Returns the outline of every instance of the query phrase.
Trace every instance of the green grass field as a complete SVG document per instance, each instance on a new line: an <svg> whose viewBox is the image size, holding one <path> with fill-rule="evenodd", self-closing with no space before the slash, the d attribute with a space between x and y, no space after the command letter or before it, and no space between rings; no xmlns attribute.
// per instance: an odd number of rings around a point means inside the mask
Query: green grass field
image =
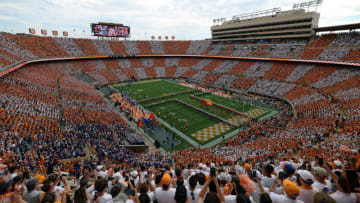
<svg viewBox="0 0 360 203"><path fill-rule="evenodd" d="M121 90L125 92L131 97L137 100L138 101L144 100L150 98L163 96L167 94L175 93L179 92L183 92L192 89L187 87L179 85L175 83L169 82L166 80L153 80L155 81L139 82L141 83L132 84L130 88L128 89L126 88L126 84L113 85L116 89Z"/></svg>
<svg viewBox="0 0 360 203"><path fill-rule="evenodd" d="M229 108L238 112L244 113L256 110L261 110L257 118L261 118L274 110L272 110L244 103L240 101L212 94L207 94L197 95L203 92L198 90L191 92L186 92L194 89L187 87L170 80L149 80L147 81L141 81L134 83L128 88L126 83L115 84L112 87L119 91L123 91L131 97L139 101L154 98L153 100L141 102L140 104L160 118L165 122L200 144L203 144L218 137L237 129L235 126L229 127L220 132L214 136L206 138L198 138L194 135L201 133L205 130L214 128L224 124L220 119L227 120L239 115L220 107L210 106L205 107L201 105L200 101L190 97L194 95L204 100L209 99L215 103ZM181 101L191 106L192 107L173 101L175 99ZM217 116L217 118L207 115L207 113ZM176 95L165 97L164 96L176 93ZM194 109L196 108L202 109L201 111Z"/></svg>
<svg viewBox="0 0 360 203"><path fill-rule="evenodd" d="M219 121L215 119L210 117L203 113L195 110L185 105L172 101L159 105L157 105L147 108L153 112L159 117L169 123L177 129L181 131L185 134L190 134L198 131L211 125L218 123ZM187 130L183 129L186 128L186 123L188 123Z"/></svg>

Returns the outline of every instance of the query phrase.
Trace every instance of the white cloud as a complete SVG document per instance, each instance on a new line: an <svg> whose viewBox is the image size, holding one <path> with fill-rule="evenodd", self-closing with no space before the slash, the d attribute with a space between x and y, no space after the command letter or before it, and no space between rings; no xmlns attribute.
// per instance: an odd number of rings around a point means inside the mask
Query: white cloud
<svg viewBox="0 0 360 203"><path fill-rule="evenodd" d="M210 37L210 27L214 18L224 17L231 18L232 16L276 7L280 7L284 10L291 9L293 4L300 2L296 0L223 0L185 0L181 1L173 0L133 0L131 1L121 0L24 0L2 0L0 3L0 29L5 30L13 29L17 32L27 32L27 27L44 28L50 30L58 29L59 31L66 30L72 34L73 28L81 32L76 36L83 36L82 30L86 30L87 36L90 36L90 23L99 22L97 21L122 23L130 26L134 37L141 39L150 39L150 35L175 35L177 39L202 39ZM339 1L333 0L324 0L324 4L320 7L319 11L321 11L320 26L351 23L360 21L360 1L346 0Z"/></svg>

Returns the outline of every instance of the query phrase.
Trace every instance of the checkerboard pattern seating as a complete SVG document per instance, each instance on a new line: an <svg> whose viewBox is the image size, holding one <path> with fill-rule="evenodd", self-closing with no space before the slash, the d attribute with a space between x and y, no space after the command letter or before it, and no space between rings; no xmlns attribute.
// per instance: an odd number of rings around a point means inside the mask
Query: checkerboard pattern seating
<svg viewBox="0 0 360 203"><path fill-rule="evenodd" d="M243 116L239 115L237 116L235 116L227 120L229 122L237 126L239 126L247 122L248 122L249 119Z"/></svg>
<svg viewBox="0 0 360 203"><path fill-rule="evenodd" d="M196 139L200 141L200 142L204 142L213 138L219 135L228 131L232 128L231 126L221 122L203 129L192 134L190 135L192 136Z"/></svg>
<svg viewBox="0 0 360 203"><path fill-rule="evenodd" d="M243 114L245 114L251 117L251 118L255 118L267 112L267 110L260 108L256 108L254 109L253 109L245 113Z"/></svg>

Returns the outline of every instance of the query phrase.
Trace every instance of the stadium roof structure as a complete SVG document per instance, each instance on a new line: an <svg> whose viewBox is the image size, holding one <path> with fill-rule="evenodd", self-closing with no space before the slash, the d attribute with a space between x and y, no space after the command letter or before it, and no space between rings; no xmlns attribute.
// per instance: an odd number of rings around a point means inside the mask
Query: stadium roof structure
<svg viewBox="0 0 360 203"><path fill-rule="evenodd" d="M339 25L333 26L329 26L317 28L313 29L316 31L314 32L321 32L334 31L347 30L351 30L360 29L360 23L356 23L352 24Z"/></svg>
<svg viewBox="0 0 360 203"><path fill-rule="evenodd" d="M109 25L122 26L123 26L123 24L115 23L101 22L96 23L98 24ZM95 22L94 24L96 24Z"/></svg>

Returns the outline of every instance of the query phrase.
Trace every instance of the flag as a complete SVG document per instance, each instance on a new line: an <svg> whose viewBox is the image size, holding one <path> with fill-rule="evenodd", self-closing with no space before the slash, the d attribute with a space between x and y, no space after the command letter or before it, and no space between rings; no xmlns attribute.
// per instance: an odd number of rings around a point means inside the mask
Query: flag
<svg viewBox="0 0 360 203"><path fill-rule="evenodd" d="M140 120L138 124L138 128L139 126L141 128L143 124L142 122L144 121Z"/></svg>
<svg viewBox="0 0 360 203"><path fill-rule="evenodd" d="M155 118L154 114L152 113L150 113L149 118L150 120L154 120Z"/></svg>
<svg viewBox="0 0 360 203"><path fill-rule="evenodd" d="M207 104L204 100L200 100L200 102L202 106L206 106Z"/></svg>

